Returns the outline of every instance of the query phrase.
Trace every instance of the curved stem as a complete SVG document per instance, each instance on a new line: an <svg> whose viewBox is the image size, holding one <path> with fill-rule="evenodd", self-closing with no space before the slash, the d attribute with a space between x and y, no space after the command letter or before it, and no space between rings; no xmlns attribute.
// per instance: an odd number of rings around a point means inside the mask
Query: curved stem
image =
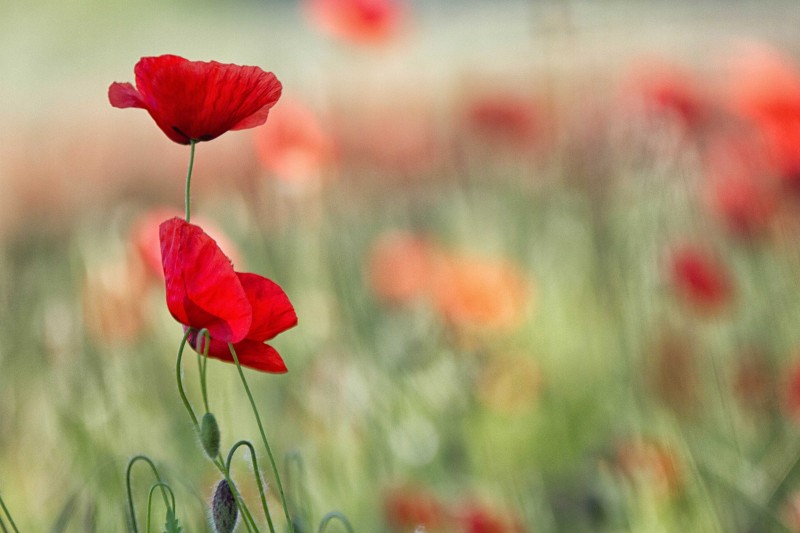
<svg viewBox="0 0 800 533"><path fill-rule="evenodd" d="M190 214L191 210L190 203L190 193L191 179L195 155L196 141L192 140L190 142L190 157L186 180L185 191L185 218L186 222L190 222Z"/></svg>
<svg viewBox="0 0 800 533"><path fill-rule="evenodd" d="M131 484L131 473L133 465L138 461L144 461L148 463L152 470L159 484L163 484L164 483L157 470L153 462L146 455L137 455L129 460L126 471L126 485L129 510L131 517L131 523L134 533L138 533L138 526L136 518L135 508L132 495ZM166 506L169 506L166 490L162 486L162 495Z"/></svg>
<svg viewBox="0 0 800 533"><path fill-rule="evenodd" d="M185 393L182 382L182 370L181 363L184 349L188 339L191 329L187 329L180 344L177 357L176 370L176 375L178 391L184 405L196 429L198 428L198 421Z"/></svg>
<svg viewBox="0 0 800 533"><path fill-rule="evenodd" d="M354 533L354 530L351 524L344 514L337 511L333 511L326 514L323 518L318 529L318 533L322 533L326 530L327 526L332 520L337 519L343 524L349 533Z"/></svg>
<svg viewBox="0 0 800 533"><path fill-rule="evenodd" d="M3 511L8 520L11 527L15 533L19 533L19 532L10 513L3 500L0 494L0 507ZM5 525L3 525L3 529L5 530Z"/></svg>
<svg viewBox="0 0 800 533"><path fill-rule="evenodd" d="M250 451L253 463L253 468L259 491L262 507L266 517L270 531L274 533L275 531L267 503L263 484L258 466L256 453L254 447L249 441L241 440L232 447L229 452L226 463L226 469L230 472L231 461L236 450L241 446L247 446Z"/></svg>
<svg viewBox="0 0 800 533"><path fill-rule="evenodd" d="M279 472L261 421L259 413L243 372L236 353L232 343L228 343L234 361L252 408L260 433L261 438L267 452L276 481L278 488L284 513L289 531L294 531L294 527L288 509L286 499Z"/></svg>
<svg viewBox="0 0 800 533"><path fill-rule="evenodd" d="M161 487L162 490L166 490L169 492L171 499L171 507L167 507L168 513L170 509L174 514L175 506L175 498L174 493L169 485L159 482L152 485L149 492L148 499L147 519L146 524L146 532L149 533L151 529L151 522L152 500L153 494L156 488Z"/></svg>

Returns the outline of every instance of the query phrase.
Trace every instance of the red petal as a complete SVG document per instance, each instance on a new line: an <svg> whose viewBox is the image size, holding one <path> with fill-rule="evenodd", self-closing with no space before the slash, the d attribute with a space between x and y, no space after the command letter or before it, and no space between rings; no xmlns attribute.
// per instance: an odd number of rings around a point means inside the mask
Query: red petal
<svg viewBox="0 0 800 533"><path fill-rule="evenodd" d="M187 145L191 140L207 141L215 138L229 130L253 127L264 123L269 109L277 102L282 90L281 84L274 75L257 67L222 64L215 62L192 62L177 56L143 57L135 67L136 85L149 112L158 125L171 140Z"/></svg>
<svg viewBox="0 0 800 533"><path fill-rule="evenodd" d="M229 260L215 243L201 228L176 217L161 224L160 231L162 262L165 276L168 307L174 318L186 326L198 329L207 328L212 338L225 342L238 342L246 336L252 322L252 309L242 286Z"/></svg>
<svg viewBox="0 0 800 533"><path fill-rule="evenodd" d="M234 344L235 349L240 365L256 370L271 373L286 373L287 369L284 362L279 354L272 346L253 340L245 340ZM230 363L234 362L228 343L212 339L207 356ZM203 353L204 342L196 343L196 335L190 335L189 343L199 353Z"/></svg>
<svg viewBox="0 0 800 533"><path fill-rule="evenodd" d="M114 82L109 86L108 97L110 102L113 107L120 108L128 108L132 107L137 108L147 108L142 101L140 93L129 83L122 83Z"/></svg>
<svg viewBox="0 0 800 533"><path fill-rule="evenodd" d="M253 313L253 319L247 338L261 342L269 340L280 333L297 325L298 321L295 311L285 292L274 282L257 274L245 273L237 273L239 279L252 307Z"/></svg>

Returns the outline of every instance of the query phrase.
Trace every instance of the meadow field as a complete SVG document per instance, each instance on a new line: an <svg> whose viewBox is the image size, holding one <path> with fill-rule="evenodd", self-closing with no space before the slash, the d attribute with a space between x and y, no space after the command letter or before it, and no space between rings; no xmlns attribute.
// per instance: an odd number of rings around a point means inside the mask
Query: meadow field
<svg viewBox="0 0 800 533"><path fill-rule="evenodd" d="M226 470L253 519L239 518L237 531L430 533L800 531L800 4L793 1L635 1L400 0L206 1L37 0L0 5L0 532L144 531L148 510L157 531L213 532L214 494L224 477L191 419L212 411L219 426L222 458L241 439L252 443L256 456L240 447ZM112 82L132 82L139 59L164 55L260 67L280 79L283 91L264 124L192 144L191 222L209 234L237 270L269 278L284 290L298 321L271 341L289 372L261 372L184 350L178 375L175 362L185 333L166 294L163 222L185 216L185 180L191 151L141 109L115 109L108 98ZM272 467L241 376L248 383L276 464ZM175 498L162 500L156 477L139 455L147 456ZM256 470L266 481L263 512ZM194 413L186 413L179 382Z"/></svg>

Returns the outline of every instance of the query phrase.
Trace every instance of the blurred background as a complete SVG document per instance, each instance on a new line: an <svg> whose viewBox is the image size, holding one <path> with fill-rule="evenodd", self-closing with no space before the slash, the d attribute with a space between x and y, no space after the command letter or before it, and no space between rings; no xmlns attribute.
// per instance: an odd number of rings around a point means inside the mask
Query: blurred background
<svg viewBox="0 0 800 533"><path fill-rule="evenodd" d="M42 1L0 3L0 491L21 531L125 531L125 464L134 454L147 453L176 492L178 516L186 531L203 531L217 472L204 457L176 391L174 370L181 329L166 310L156 226L181 211L188 149L169 141L144 112L111 108L106 95L111 81L131 81L139 57L166 54L261 67L276 74L285 88L266 125L197 145L192 214L241 270L268 276L283 287L296 307L300 325L274 341L290 371L280 376L247 372L282 469L299 531L311 531L329 509L344 511L359 532L700 531L800 531L800 119L800 5L795 1L466 1L341 0L204 2ZM210 402L222 429L223 447L259 436L233 365L209 363ZM246 460L234 461L234 477L255 512L258 494ZM141 525L151 480L144 468L133 475ZM186 357L184 379L193 404L201 402L194 357ZM280 503L271 490L272 513L280 524Z"/></svg>

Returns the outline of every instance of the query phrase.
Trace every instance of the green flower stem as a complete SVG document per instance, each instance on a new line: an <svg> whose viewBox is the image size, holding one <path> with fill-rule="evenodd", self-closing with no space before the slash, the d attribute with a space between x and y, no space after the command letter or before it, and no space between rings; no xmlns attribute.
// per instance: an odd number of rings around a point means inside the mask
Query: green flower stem
<svg viewBox="0 0 800 533"><path fill-rule="evenodd" d="M289 531L294 531L294 527L288 509L286 499L279 472L273 455L267 439L259 413L243 372L235 350L232 343L228 343L229 348L233 358L256 419L262 441L266 449L276 481L278 487L282 505Z"/></svg>
<svg viewBox="0 0 800 533"><path fill-rule="evenodd" d="M332 520L337 519L343 524L349 533L354 533L354 530L351 524L344 514L337 511L332 511L325 515L322 520L318 529L318 533L324 533L328 525Z"/></svg>
<svg viewBox="0 0 800 533"><path fill-rule="evenodd" d="M267 503L263 484L258 466L256 453L254 447L249 441L241 440L234 445L229 452L226 463L226 468L230 473L231 461L237 449L241 446L247 446L250 451L253 463L253 469L259 491L263 511L267 520L270 531L274 533L275 531Z"/></svg>
<svg viewBox="0 0 800 533"><path fill-rule="evenodd" d="M1 516L0 517L0 531L2 531L4 533L8 533L8 529L7 529L3 520Z"/></svg>
<svg viewBox="0 0 800 533"><path fill-rule="evenodd" d="M196 431L200 432L198 420L185 393L182 381L182 366L181 366L183 354L191 329L187 329L183 337L178 350L176 366L176 380L179 393L185 408L191 419ZM237 497L237 505L242 514L246 526L248 531L252 532L251 524L247 521L247 517L250 516L250 521L254 524L252 518L246 505L236 489L225 468L220 454L218 461L213 461L231 487L233 492ZM207 398L205 395L204 400L207 408L208 407ZM204 330L208 334L207 330L204 329L200 331L201 336ZM135 533L139 533L137 529Z"/></svg>
<svg viewBox="0 0 800 533"><path fill-rule="evenodd" d="M191 210L190 203L190 193L191 179L195 155L196 141L192 140L190 142L190 157L186 180L185 193L185 219L187 223L190 221L190 214Z"/></svg>
<svg viewBox="0 0 800 533"><path fill-rule="evenodd" d="M3 512L7 518L12 529L15 533L19 533L19 532L11 515L3 500L0 494L0 508L2 508ZM5 526L0 519L0 524L2 524L3 530L7 531Z"/></svg>
<svg viewBox="0 0 800 533"><path fill-rule="evenodd" d="M126 471L126 485L129 510L131 517L131 523L134 533L138 533L139 531L136 516L135 508L132 495L131 482L131 474L133 465L138 461L144 461L149 464L157 481L157 485L164 485L164 483L153 462L146 455L137 455L130 459ZM163 486L161 487L162 495L164 500L165 506L169 507L169 502L166 491Z"/></svg>
<svg viewBox="0 0 800 533"><path fill-rule="evenodd" d="M304 518L309 518L310 515L307 503L307 495L304 483L305 476L302 456L297 451L293 451L286 454L284 462L284 471L286 478L287 496L290 501L286 503L295 509L295 516L299 515ZM296 477L293 473L292 465L295 465Z"/></svg>
<svg viewBox="0 0 800 533"><path fill-rule="evenodd" d="M182 368L181 363L184 349L188 339L191 329L187 329L180 344L177 356L176 371L176 375L178 391L184 405L191 419L196 430L199 430L199 426L197 418L189 402L184 390L182 382Z"/></svg>
<svg viewBox="0 0 800 533"><path fill-rule="evenodd" d="M152 501L153 496L155 489L160 487L162 490L166 490L169 492L171 501L171 507L168 506L167 511L172 510L173 514L175 511L175 498L174 493L171 488L166 483L159 482L152 485L149 492L148 499L147 517L146 526L146 532L150 533L151 529Z"/></svg>
<svg viewBox="0 0 800 533"><path fill-rule="evenodd" d="M202 357L198 352L198 370L200 377L200 382L203 401L206 412L210 412L207 390L207 383L206 374L208 359L208 352L210 348L211 339L210 334L205 327L198 332L197 339L204 339L203 344L203 350Z"/></svg>

